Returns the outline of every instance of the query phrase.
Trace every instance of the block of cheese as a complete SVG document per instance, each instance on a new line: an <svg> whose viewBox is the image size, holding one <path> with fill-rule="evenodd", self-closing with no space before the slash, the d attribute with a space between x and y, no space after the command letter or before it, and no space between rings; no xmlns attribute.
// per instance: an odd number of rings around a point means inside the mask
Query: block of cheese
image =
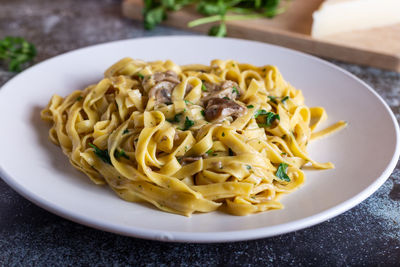
<svg viewBox="0 0 400 267"><path fill-rule="evenodd" d="M314 37L321 37L337 33L385 26L393 24L400 23L400 0L325 0L321 5L319 9L313 13L313 22L311 34Z"/></svg>

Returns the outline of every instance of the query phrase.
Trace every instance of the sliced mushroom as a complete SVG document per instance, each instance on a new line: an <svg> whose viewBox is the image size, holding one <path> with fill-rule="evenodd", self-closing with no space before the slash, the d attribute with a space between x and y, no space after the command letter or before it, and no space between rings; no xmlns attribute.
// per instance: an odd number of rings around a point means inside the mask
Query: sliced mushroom
<svg viewBox="0 0 400 267"><path fill-rule="evenodd" d="M180 83L178 76L174 71L169 70L165 72L157 72L152 75L147 76L143 79L142 84L143 88L147 91L150 98L154 97L157 104L166 104L171 102L171 97L172 91L176 85Z"/></svg>
<svg viewBox="0 0 400 267"><path fill-rule="evenodd" d="M153 86L150 90L148 94L150 98L154 97L157 105L162 103L166 104L171 102L171 97L172 91L175 87L176 85L177 84L166 81L162 81Z"/></svg>
<svg viewBox="0 0 400 267"><path fill-rule="evenodd" d="M205 116L208 122L209 121L220 121L229 116L232 116L235 120L238 116L239 117L245 113L246 112L246 108L238 104L234 101L229 99L219 98L213 98L209 100L208 100L206 104Z"/></svg>
<svg viewBox="0 0 400 267"><path fill-rule="evenodd" d="M142 81L142 85L144 89L148 92L148 91L159 82L169 82L175 84L175 85L180 83L178 76L174 71L169 70L165 72L157 72L152 75L145 76L143 80Z"/></svg>
<svg viewBox="0 0 400 267"><path fill-rule="evenodd" d="M172 83L180 84L180 81L177 74L174 71L170 70L169 70L165 72L157 72L153 74L155 82L168 81Z"/></svg>
<svg viewBox="0 0 400 267"><path fill-rule="evenodd" d="M237 99L240 95L242 92L240 88L236 82L229 80L223 82L220 86L215 84L211 87L209 83L208 85L209 87L206 86L209 93L203 99L203 103L204 103L213 98L222 98Z"/></svg>

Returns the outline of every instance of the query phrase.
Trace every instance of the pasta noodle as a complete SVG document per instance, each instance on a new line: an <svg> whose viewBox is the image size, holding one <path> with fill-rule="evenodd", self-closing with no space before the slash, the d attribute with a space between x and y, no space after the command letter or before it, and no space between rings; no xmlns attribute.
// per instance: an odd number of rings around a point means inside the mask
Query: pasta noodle
<svg viewBox="0 0 400 267"><path fill-rule="evenodd" d="M188 216L195 212L210 212L218 209L236 215L243 215L282 208L279 198L284 194L291 192L303 184L305 177L301 169L306 163L317 169L333 169L333 163L318 163L307 155L306 146L311 139L319 138L344 127L346 123L341 121L322 131L315 132L316 127L327 117L323 107L305 107L302 93L285 81L276 67L270 66L257 67L249 64L241 64L232 60L213 60L209 66L199 64L179 66L169 60L149 62L124 58L106 70L104 80L81 91L75 91L63 98L55 94L41 114L42 119L52 124L49 134L51 141L60 146L74 167L83 172L96 184L107 184L124 200L149 202L161 210Z"/></svg>

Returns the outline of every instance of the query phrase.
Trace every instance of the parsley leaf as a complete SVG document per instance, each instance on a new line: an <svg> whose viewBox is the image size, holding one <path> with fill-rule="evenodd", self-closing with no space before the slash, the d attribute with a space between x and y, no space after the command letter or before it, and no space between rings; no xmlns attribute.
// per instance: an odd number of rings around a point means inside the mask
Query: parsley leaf
<svg viewBox="0 0 400 267"><path fill-rule="evenodd" d="M250 109L253 108L255 107L252 105L249 105L246 107Z"/></svg>
<svg viewBox="0 0 400 267"><path fill-rule="evenodd" d="M185 126L184 130L187 130L194 125L194 121L190 120L186 115L184 126Z"/></svg>
<svg viewBox="0 0 400 267"><path fill-rule="evenodd" d="M137 75L140 79L144 79L144 75L140 73L137 73Z"/></svg>
<svg viewBox="0 0 400 267"><path fill-rule="evenodd" d="M201 87L201 90L207 92L208 91L207 88L204 84L204 82Z"/></svg>
<svg viewBox="0 0 400 267"><path fill-rule="evenodd" d="M291 181L288 175L287 176L287 172L288 164L284 163L280 163L277 170L275 175L280 179L285 181L289 182Z"/></svg>
<svg viewBox="0 0 400 267"><path fill-rule="evenodd" d="M236 93L239 97L240 94L238 90L234 85L233 88L232 93Z"/></svg>
<svg viewBox="0 0 400 267"><path fill-rule="evenodd" d="M14 37L8 36L1 40L0 41L0 61L2 61L8 66L8 70L12 72L19 72L22 70L22 66L26 63L33 60L36 55L36 50L34 45L28 42L22 37Z"/></svg>
<svg viewBox="0 0 400 267"><path fill-rule="evenodd" d="M283 103L290 98L288 97L290 96L285 96L281 101L281 103Z"/></svg>
<svg viewBox="0 0 400 267"><path fill-rule="evenodd" d="M257 124L261 127L267 127L271 126L272 123L276 120L280 120L280 118L279 114L276 114L272 112L264 112L266 111L264 110L261 111L265 111L260 114L257 115L265 115L265 123L259 123Z"/></svg>
<svg viewBox="0 0 400 267"><path fill-rule="evenodd" d="M110 159L108 150L107 149L103 150L99 149L98 147L91 143L89 143L89 147L90 145L94 150L94 152L102 161L111 165L112 164Z"/></svg>
<svg viewBox="0 0 400 267"><path fill-rule="evenodd" d="M259 110L255 112L254 117L255 118L256 118L261 115L266 115L267 113L267 111L262 109L263 110Z"/></svg>
<svg viewBox="0 0 400 267"><path fill-rule="evenodd" d="M173 118L174 119L167 119L168 122L173 123L175 122L178 123L180 122L180 116L182 116L182 113L178 113L180 114L176 114Z"/></svg>
<svg viewBox="0 0 400 267"><path fill-rule="evenodd" d="M123 136L125 134L128 134L130 131L127 129L126 128L123 132Z"/></svg>
<svg viewBox="0 0 400 267"><path fill-rule="evenodd" d="M125 152L122 148L120 151L115 150L114 153L114 157L118 159L118 158L122 156L123 157L129 160L130 158Z"/></svg>
<svg viewBox="0 0 400 267"><path fill-rule="evenodd" d="M188 100L184 100L184 101L186 104L190 104L194 105L194 103Z"/></svg>
<svg viewBox="0 0 400 267"><path fill-rule="evenodd" d="M220 23L222 24L216 25L211 27L208 33L208 35L218 37L225 37L227 34L227 29L225 23Z"/></svg>
<svg viewBox="0 0 400 267"><path fill-rule="evenodd" d="M82 96L78 96L76 99L76 101L80 101L84 98Z"/></svg>
<svg viewBox="0 0 400 267"><path fill-rule="evenodd" d="M272 102L276 104L278 104L276 98L276 96L268 96L268 97L271 101Z"/></svg>

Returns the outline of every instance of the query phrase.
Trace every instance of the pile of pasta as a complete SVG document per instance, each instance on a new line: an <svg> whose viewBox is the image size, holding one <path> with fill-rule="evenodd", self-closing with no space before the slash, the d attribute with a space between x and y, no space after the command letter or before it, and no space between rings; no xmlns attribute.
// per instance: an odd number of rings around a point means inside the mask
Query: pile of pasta
<svg viewBox="0 0 400 267"><path fill-rule="evenodd" d="M285 81L276 67L268 65L259 67L230 60L212 60L209 66L197 64L180 66L170 61L147 62L125 58L109 67L101 81L82 90L78 90L65 97L54 95L45 109L41 112L42 119L52 124L49 134L51 141L60 146L74 167L83 172L96 184L107 184L123 199L129 201L145 201L164 211L189 216L195 212L209 212L219 210L236 215L245 215L284 207L279 201L282 195L291 192L303 184L305 177L301 168L306 164L318 169L333 169L333 163L318 163L308 156L306 148L309 141L331 133L344 127L346 123L341 121L322 131L315 132L316 127L327 117L323 107L305 107L302 93ZM216 91L224 81L232 81L235 98L222 97L222 101L236 105L243 112L238 116L225 115L216 120L207 120L207 106L204 102L213 85ZM156 75L175 72L177 80L169 95L164 90L161 96L171 100L160 104L152 89L155 85L151 79Z"/></svg>

